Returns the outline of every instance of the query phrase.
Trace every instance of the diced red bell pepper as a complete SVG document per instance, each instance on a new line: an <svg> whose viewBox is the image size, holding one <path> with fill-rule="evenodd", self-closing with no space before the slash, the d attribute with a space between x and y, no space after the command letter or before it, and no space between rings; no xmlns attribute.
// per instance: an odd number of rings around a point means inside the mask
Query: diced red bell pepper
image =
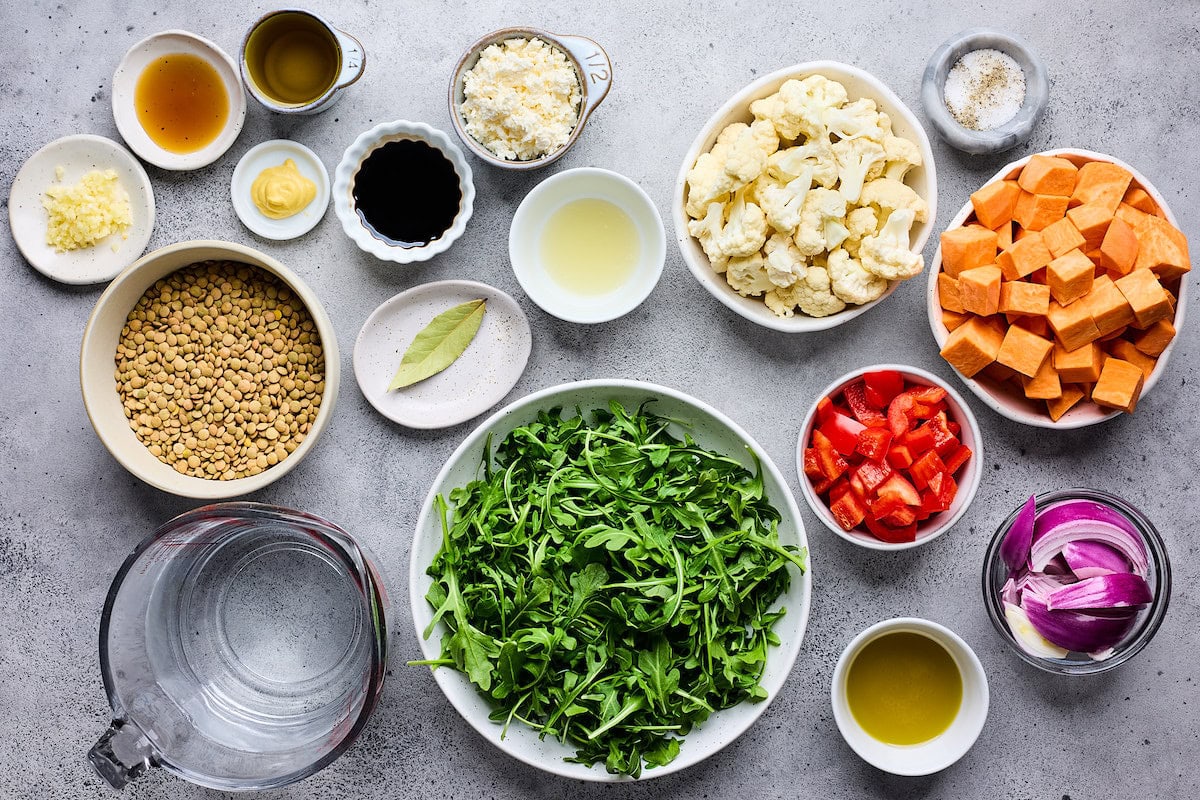
<svg viewBox="0 0 1200 800"><path fill-rule="evenodd" d="M898 438L913 427L912 414L915 401L909 393L902 393L894 398L888 406L887 417L889 428L894 436Z"/></svg>
<svg viewBox="0 0 1200 800"><path fill-rule="evenodd" d="M835 480L829 489L828 498L830 503L835 502L851 490L849 483L845 477Z"/></svg>
<svg viewBox="0 0 1200 800"><path fill-rule="evenodd" d="M848 481L851 491L855 493L859 499L865 501L869 493L866 488L862 480L854 471L849 473Z"/></svg>
<svg viewBox="0 0 1200 800"><path fill-rule="evenodd" d="M848 469L849 465L836 450L828 437L819 430L814 430L813 435L813 446L823 475L830 481L836 480Z"/></svg>
<svg viewBox="0 0 1200 800"><path fill-rule="evenodd" d="M947 417L945 412L940 412L921 427L929 429L934 438L934 448L940 456L946 457L955 450L960 444L954 433L949 430Z"/></svg>
<svg viewBox="0 0 1200 800"><path fill-rule="evenodd" d="M894 473L875 490L880 498L892 496L898 497L907 505L920 506L920 497L915 487L899 473Z"/></svg>
<svg viewBox="0 0 1200 800"><path fill-rule="evenodd" d="M823 397L818 401L817 408L817 418L819 422L823 423L829 419L835 413L833 401L827 397Z"/></svg>
<svg viewBox="0 0 1200 800"><path fill-rule="evenodd" d="M887 463L895 469L907 469L913 462L914 458L911 450L905 445L894 445L888 449Z"/></svg>
<svg viewBox="0 0 1200 800"><path fill-rule="evenodd" d="M932 431L928 429L928 425L921 425L902 434L898 439L898 443L905 445L915 458L932 449L936 442Z"/></svg>
<svg viewBox="0 0 1200 800"><path fill-rule="evenodd" d="M854 453L860 433L866 429L865 425L849 416L845 416L839 413L835 413L820 424L819 429L832 443L834 447L840 454L847 455Z"/></svg>
<svg viewBox="0 0 1200 800"><path fill-rule="evenodd" d="M953 475L970 459L973 454L971 450L964 445L960 445L957 449L952 452L944 461L947 473Z"/></svg>
<svg viewBox="0 0 1200 800"><path fill-rule="evenodd" d="M916 515L915 511L912 507L906 506L878 520L891 528L902 528L916 523Z"/></svg>
<svg viewBox="0 0 1200 800"><path fill-rule="evenodd" d="M854 470L853 475L861 482L867 493L872 493L889 477L893 474L893 470L885 463L879 463L868 460L858 465Z"/></svg>
<svg viewBox="0 0 1200 800"><path fill-rule="evenodd" d="M948 421L947 426L952 433L956 436L961 436L961 425L952 419Z"/></svg>
<svg viewBox="0 0 1200 800"><path fill-rule="evenodd" d="M813 479L822 479L824 475L817 457L815 449L810 447L804 450L803 459L803 471L806 476Z"/></svg>
<svg viewBox="0 0 1200 800"><path fill-rule="evenodd" d="M917 459L909 469L909 474L915 487L919 490L927 488L934 477L948 472L946 465L934 450L930 450Z"/></svg>
<svg viewBox="0 0 1200 800"><path fill-rule="evenodd" d="M919 386L908 390L916 402L925 405L930 405L935 404L944 400L947 394L946 390L937 386Z"/></svg>
<svg viewBox="0 0 1200 800"><path fill-rule="evenodd" d="M849 531L861 524L866 516L867 510L864 502L852 491L848 491L830 505L830 510L838 524L845 530Z"/></svg>
<svg viewBox="0 0 1200 800"><path fill-rule="evenodd" d="M874 536L882 541L890 543L901 543L914 541L916 537L916 524L914 523L904 528L894 528L873 519L868 515L865 519L868 529Z"/></svg>
<svg viewBox="0 0 1200 800"><path fill-rule="evenodd" d="M907 508L907 504L897 495L888 495L879 497L867 503L870 513L870 517L875 519L880 520L896 512Z"/></svg>
<svg viewBox="0 0 1200 800"><path fill-rule="evenodd" d="M904 391L904 379L900 372L889 370L884 371L872 372L864 374L864 388L866 399L874 406L879 409L887 407L891 400Z"/></svg>
<svg viewBox="0 0 1200 800"><path fill-rule="evenodd" d="M958 486L955 480L949 475L944 475L942 484L938 491L938 500L948 511L951 506L957 494Z"/></svg>
<svg viewBox="0 0 1200 800"><path fill-rule="evenodd" d="M868 426L881 426L886 425L886 418L883 413L868 402L865 395L865 384L862 380L851 384L844 389L844 395L851 412L858 421Z"/></svg>
<svg viewBox="0 0 1200 800"><path fill-rule="evenodd" d="M871 460L882 463L886 459L887 453L893 438L891 431L885 427L868 427L860 433L856 447L856 452Z"/></svg>
<svg viewBox="0 0 1200 800"><path fill-rule="evenodd" d="M921 513L925 514L926 517L949 510L949 505L943 505L937 493L931 489L922 492Z"/></svg>
<svg viewBox="0 0 1200 800"><path fill-rule="evenodd" d="M813 478L812 486L814 493L820 496L826 493L831 488L833 481L823 477L819 479Z"/></svg>
<svg viewBox="0 0 1200 800"><path fill-rule="evenodd" d="M914 404L913 419L924 420L930 419L938 413L947 411L948 407L944 400L936 403L928 404L917 402Z"/></svg>

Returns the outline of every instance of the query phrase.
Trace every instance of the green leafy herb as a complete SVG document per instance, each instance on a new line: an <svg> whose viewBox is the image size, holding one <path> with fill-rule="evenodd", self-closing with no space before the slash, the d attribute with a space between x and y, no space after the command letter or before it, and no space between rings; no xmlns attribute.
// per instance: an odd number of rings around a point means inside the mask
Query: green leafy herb
<svg viewBox="0 0 1200 800"><path fill-rule="evenodd" d="M489 440L481 478L449 493L455 512L438 496L444 543L427 572L436 579L426 596L436 614L424 634L427 639L440 619L446 626L440 659L411 663L457 667L495 704L492 719L505 725L521 722L577 748L571 762L604 763L609 772L637 776L644 766L665 766L678 755L682 737L717 710L767 697L760 683L768 646L779 642L771 627L786 612L770 608L789 585L789 563L803 572L806 553L778 543L779 514L764 495L761 469L753 474L734 459L702 449L687 435L681 441L668 434L669 421L642 410L631 414L614 401L606 411L563 417L559 408L541 412L533 423L516 428L501 442L493 459Z"/></svg>
<svg viewBox="0 0 1200 800"><path fill-rule="evenodd" d="M473 340L481 324L486 308L485 301L481 299L467 302L452 308L435 317L415 338L404 353L399 367L388 389L390 391L420 382L444 370L460 357Z"/></svg>

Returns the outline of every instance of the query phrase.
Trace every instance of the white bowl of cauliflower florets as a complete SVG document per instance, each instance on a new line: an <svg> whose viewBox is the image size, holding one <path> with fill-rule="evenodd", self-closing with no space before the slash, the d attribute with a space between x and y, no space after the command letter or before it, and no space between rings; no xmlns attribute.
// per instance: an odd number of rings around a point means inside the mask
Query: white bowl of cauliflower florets
<svg viewBox="0 0 1200 800"><path fill-rule="evenodd" d="M825 60L797 65L768 74L739 91L710 118L686 155L677 181L673 214L679 247L691 272L717 299L745 318L779 331L802 332L832 328L866 311L924 268L922 252L936 218L936 176L928 137L910 110L882 82L858 68Z"/></svg>

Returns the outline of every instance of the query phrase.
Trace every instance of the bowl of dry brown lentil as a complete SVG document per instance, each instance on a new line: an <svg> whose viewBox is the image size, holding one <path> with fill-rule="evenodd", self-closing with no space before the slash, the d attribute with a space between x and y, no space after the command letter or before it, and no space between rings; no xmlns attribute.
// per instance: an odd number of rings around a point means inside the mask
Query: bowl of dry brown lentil
<svg viewBox="0 0 1200 800"><path fill-rule="evenodd" d="M332 414L339 383L339 361L335 334L324 308L310 288L282 263L250 247L221 241L193 241L174 244L145 255L116 277L99 299L82 335L80 378L85 409L101 441L120 464L146 483L173 494L200 499L222 499L243 495L266 486L292 470L312 448Z"/></svg>

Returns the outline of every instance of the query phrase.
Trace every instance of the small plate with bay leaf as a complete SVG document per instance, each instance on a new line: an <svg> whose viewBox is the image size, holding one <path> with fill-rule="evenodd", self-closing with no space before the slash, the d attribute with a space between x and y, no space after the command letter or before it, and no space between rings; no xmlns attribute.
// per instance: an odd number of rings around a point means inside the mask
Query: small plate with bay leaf
<svg viewBox="0 0 1200 800"><path fill-rule="evenodd" d="M450 280L424 284L399 293L375 309L361 328L353 352L354 372L362 394L382 415L408 428L433 429L453 426L478 416L500 402L523 374L531 349L531 333L528 321L518 304L507 294L482 282Z"/></svg>

